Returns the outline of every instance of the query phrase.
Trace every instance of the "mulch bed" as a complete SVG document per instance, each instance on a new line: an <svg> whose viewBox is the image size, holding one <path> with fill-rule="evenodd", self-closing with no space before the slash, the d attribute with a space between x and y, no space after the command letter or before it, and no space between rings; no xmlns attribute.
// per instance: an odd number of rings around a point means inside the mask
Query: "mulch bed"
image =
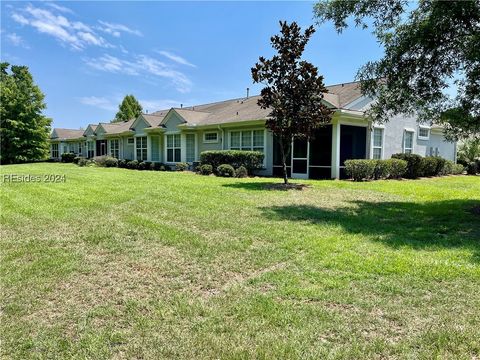
<svg viewBox="0 0 480 360"><path fill-rule="evenodd" d="M300 190L300 191L310 187L310 186L305 184L291 183L287 184L281 183L276 183L274 184L268 184L264 187L268 190L278 190L282 191L295 190Z"/></svg>

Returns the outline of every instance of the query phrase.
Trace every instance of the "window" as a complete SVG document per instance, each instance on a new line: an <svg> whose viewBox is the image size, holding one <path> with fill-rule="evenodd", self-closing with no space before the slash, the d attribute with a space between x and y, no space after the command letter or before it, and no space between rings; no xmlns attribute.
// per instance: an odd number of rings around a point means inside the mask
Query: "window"
<svg viewBox="0 0 480 360"><path fill-rule="evenodd" d="M147 159L147 137L137 137L136 140L136 148L137 160L140 161L146 161Z"/></svg>
<svg viewBox="0 0 480 360"><path fill-rule="evenodd" d="M372 150L373 148L372 154L372 158L375 159L381 159L382 157L382 153L383 133L383 129L379 128L374 128L373 135L373 139Z"/></svg>
<svg viewBox="0 0 480 360"><path fill-rule="evenodd" d="M128 138L127 140L127 144L129 144L133 145L134 143L134 138L132 137L133 138Z"/></svg>
<svg viewBox="0 0 480 360"><path fill-rule="evenodd" d="M413 152L413 135L414 133L410 131L405 131L404 136L404 153L405 153L409 154Z"/></svg>
<svg viewBox="0 0 480 360"><path fill-rule="evenodd" d="M65 144L63 147L63 153L68 153L68 145Z"/></svg>
<svg viewBox="0 0 480 360"><path fill-rule="evenodd" d="M118 159L119 157L119 140L117 139L112 139L114 140L110 140L110 155L113 157Z"/></svg>
<svg viewBox="0 0 480 360"><path fill-rule="evenodd" d="M204 143L217 143L218 141L218 132L205 132L204 135Z"/></svg>
<svg viewBox="0 0 480 360"><path fill-rule="evenodd" d="M180 134L170 134L168 135L167 136L167 162L180 162L181 160L181 138Z"/></svg>
<svg viewBox="0 0 480 360"><path fill-rule="evenodd" d="M59 150L58 152L59 147L58 143L55 143L51 144L51 156L54 158L58 158L59 156Z"/></svg>
<svg viewBox="0 0 480 360"><path fill-rule="evenodd" d="M264 152L264 130L256 130L252 131L232 131L230 134L230 150L251 150Z"/></svg>
<svg viewBox="0 0 480 360"><path fill-rule="evenodd" d="M430 128L425 126L420 126L419 129L418 134L418 138L422 140L429 140Z"/></svg>
<svg viewBox="0 0 480 360"><path fill-rule="evenodd" d="M186 134L186 160L188 162L194 162L195 160L195 134Z"/></svg>
<svg viewBox="0 0 480 360"><path fill-rule="evenodd" d="M88 141L87 144L87 157L90 158L94 157L94 142L92 141Z"/></svg>
<svg viewBox="0 0 480 360"><path fill-rule="evenodd" d="M84 146L84 142L79 142L78 149L78 153L81 157L83 154Z"/></svg>

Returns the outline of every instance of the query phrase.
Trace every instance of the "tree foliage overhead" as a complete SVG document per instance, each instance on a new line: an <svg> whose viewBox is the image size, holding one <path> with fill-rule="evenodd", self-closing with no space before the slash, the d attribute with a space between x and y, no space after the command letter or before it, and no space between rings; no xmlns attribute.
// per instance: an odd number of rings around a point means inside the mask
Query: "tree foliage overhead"
<svg viewBox="0 0 480 360"><path fill-rule="evenodd" d="M318 69L309 62L301 60L302 55L306 45L315 31L312 25L302 33L301 28L295 23L280 22L281 33L271 37L272 47L278 52L271 59L259 58L259 62L251 69L254 82L264 84L258 104L262 108L271 110L270 116L266 122L266 127L271 130L278 139L282 154L284 178L284 183L288 182L286 167L286 160L291 149L291 142L293 137L307 138L313 135L314 130L331 121L332 112L323 102L323 94L327 92L323 82L323 76L318 74Z"/></svg>
<svg viewBox="0 0 480 360"><path fill-rule="evenodd" d="M394 113L418 114L420 121L433 122L444 125L447 137L451 139L480 136L480 1L444 1L420 0L417 7L413 9L407 0L333 0L321 1L315 5L314 11L318 24L332 20L337 30L341 32L348 27L347 19L353 17L356 25L363 28L372 27L373 32L384 47L385 53L381 60L369 62L359 69L357 77L361 81L364 94L378 98L370 111L370 115L378 122L386 122ZM458 93L453 99L444 92L454 82L458 88Z"/></svg>
<svg viewBox="0 0 480 360"><path fill-rule="evenodd" d="M136 98L132 95L126 95L122 102L119 106L119 110L116 115L114 120L111 122L118 122L127 121L132 119L136 119L142 112L142 107Z"/></svg>
<svg viewBox="0 0 480 360"><path fill-rule="evenodd" d="M7 164L46 159L49 153L49 141L51 120L41 113L46 107L44 100L44 95L34 82L27 66L17 66L4 62L0 66L0 138L1 142L0 163Z"/></svg>

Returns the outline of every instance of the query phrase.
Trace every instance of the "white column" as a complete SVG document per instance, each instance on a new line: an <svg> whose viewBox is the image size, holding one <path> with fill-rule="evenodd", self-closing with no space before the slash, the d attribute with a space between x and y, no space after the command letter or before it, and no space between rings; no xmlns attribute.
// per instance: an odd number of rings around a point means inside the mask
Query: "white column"
<svg viewBox="0 0 480 360"><path fill-rule="evenodd" d="M147 135L147 161L151 161L152 157L151 155L152 151L152 148L151 135Z"/></svg>
<svg viewBox="0 0 480 360"><path fill-rule="evenodd" d="M137 160L137 153L136 149L137 147L136 143L137 141L137 137L134 137L134 148L133 150L134 160Z"/></svg>
<svg viewBox="0 0 480 360"><path fill-rule="evenodd" d="M331 177L337 179L339 178L340 174L340 124L337 120L337 122L332 124L332 146L331 169Z"/></svg>
<svg viewBox="0 0 480 360"><path fill-rule="evenodd" d="M186 162L186 135L183 133L180 134L181 142L181 162Z"/></svg>

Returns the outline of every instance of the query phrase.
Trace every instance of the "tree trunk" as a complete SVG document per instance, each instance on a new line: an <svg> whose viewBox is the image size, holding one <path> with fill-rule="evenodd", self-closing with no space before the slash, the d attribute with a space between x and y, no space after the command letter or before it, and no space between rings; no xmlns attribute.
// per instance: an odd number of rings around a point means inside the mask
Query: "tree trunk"
<svg viewBox="0 0 480 360"><path fill-rule="evenodd" d="M287 167L286 162L289 150L289 144L285 145L284 139L280 138L279 140L280 144L282 159L282 164L283 176L284 184L286 185L288 184L288 180Z"/></svg>

